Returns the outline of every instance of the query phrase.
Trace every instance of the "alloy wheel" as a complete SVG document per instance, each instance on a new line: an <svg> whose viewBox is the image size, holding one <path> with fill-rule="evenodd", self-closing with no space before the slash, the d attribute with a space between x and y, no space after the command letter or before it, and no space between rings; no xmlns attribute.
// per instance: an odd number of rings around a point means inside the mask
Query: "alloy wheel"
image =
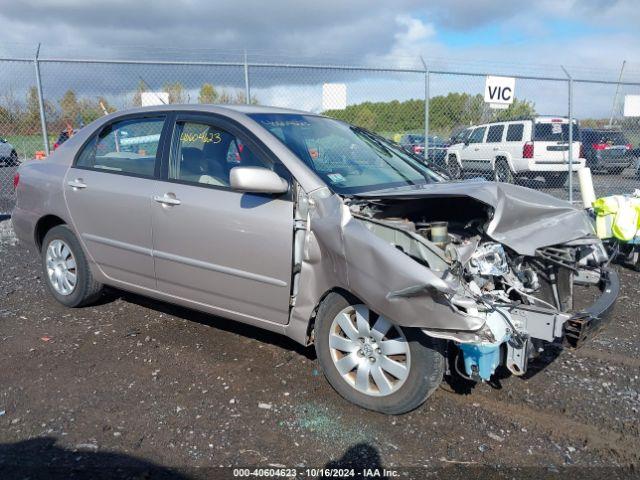
<svg viewBox="0 0 640 480"><path fill-rule="evenodd" d="M370 396L385 396L396 392L404 383L408 376L410 367L410 353L408 341L401 330L382 316L375 315L365 305L348 306L335 317L330 328L329 343L331 357L336 368L344 380L357 391Z"/></svg>
<svg viewBox="0 0 640 480"><path fill-rule="evenodd" d="M55 239L48 244L46 254L46 268L49 282L53 288L58 294L66 296L71 294L75 289L77 282L77 272L76 261L72 251L66 243L59 239Z"/></svg>

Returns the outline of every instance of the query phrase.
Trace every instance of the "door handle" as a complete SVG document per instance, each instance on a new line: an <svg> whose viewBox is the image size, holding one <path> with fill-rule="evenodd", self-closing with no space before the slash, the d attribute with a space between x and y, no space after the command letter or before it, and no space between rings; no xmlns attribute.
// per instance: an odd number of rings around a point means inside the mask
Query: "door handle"
<svg viewBox="0 0 640 480"><path fill-rule="evenodd" d="M498 147L494 147L493 150L493 151L497 151L500 149Z"/></svg>
<svg viewBox="0 0 640 480"><path fill-rule="evenodd" d="M477 147L473 150L475 151L479 151L479 148Z"/></svg>
<svg viewBox="0 0 640 480"><path fill-rule="evenodd" d="M162 196L157 195L153 197L153 200L164 205L169 206L180 205L181 201L173 196L169 194L165 194Z"/></svg>
<svg viewBox="0 0 640 480"><path fill-rule="evenodd" d="M68 185L74 189L74 190L87 188L87 185L84 183L82 178L78 178L76 179L68 182Z"/></svg>

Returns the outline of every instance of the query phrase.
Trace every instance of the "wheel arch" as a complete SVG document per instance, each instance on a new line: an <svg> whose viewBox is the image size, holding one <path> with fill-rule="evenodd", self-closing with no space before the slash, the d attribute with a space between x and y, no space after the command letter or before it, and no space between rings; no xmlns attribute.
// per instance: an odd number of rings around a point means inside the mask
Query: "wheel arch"
<svg viewBox="0 0 640 480"><path fill-rule="evenodd" d="M48 231L56 226L61 225L65 225L68 223L58 216L53 214L49 214L40 218L36 223L34 230L34 240L37 247L39 251L41 250L43 241Z"/></svg>
<svg viewBox="0 0 640 480"><path fill-rule="evenodd" d="M502 160L506 161L512 173L516 173L513 162L510 155L508 153L504 152L499 152L501 153L496 154L492 160L492 164L491 166L492 170L495 170L495 166L497 162Z"/></svg>
<svg viewBox="0 0 640 480"><path fill-rule="evenodd" d="M339 294L352 301L364 303L355 295L344 288L340 287L332 287L326 291L321 295L312 312L310 317L307 322L306 331L306 345L312 345L314 342L314 329L318 311L320 307L329 295L333 293Z"/></svg>

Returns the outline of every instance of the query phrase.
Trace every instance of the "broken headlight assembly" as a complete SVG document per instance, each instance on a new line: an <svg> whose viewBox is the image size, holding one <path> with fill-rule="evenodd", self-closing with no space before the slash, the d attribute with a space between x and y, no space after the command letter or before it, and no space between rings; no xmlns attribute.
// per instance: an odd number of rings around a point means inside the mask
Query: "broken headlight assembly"
<svg viewBox="0 0 640 480"><path fill-rule="evenodd" d="M472 255L468 262L467 271L472 274L486 276L486 275L501 276L509 272L509 267L503 246L494 242L487 242L480 245Z"/></svg>

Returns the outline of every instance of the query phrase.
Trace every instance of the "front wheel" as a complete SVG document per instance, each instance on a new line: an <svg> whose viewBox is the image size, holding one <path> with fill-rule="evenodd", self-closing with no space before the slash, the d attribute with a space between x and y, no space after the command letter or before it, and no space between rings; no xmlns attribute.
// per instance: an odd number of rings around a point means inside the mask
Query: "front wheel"
<svg viewBox="0 0 640 480"><path fill-rule="evenodd" d="M355 299L343 294L331 293L323 302L318 311L315 329L315 346L318 360L329 383L344 399L367 409L389 414L401 414L417 408L435 391L443 378L445 366L444 353L444 342L426 336L420 330L394 326L384 317L376 314Z"/></svg>
<svg viewBox="0 0 640 480"><path fill-rule="evenodd" d="M452 179L460 179L462 176L462 169L458 160L454 157L449 157L447 164L447 169L449 174Z"/></svg>
<svg viewBox="0 0 640 480"><path fill-rule="evenodd" d="M89 304L94 301L101 295L102 285L94 280L84 253L78 241L72 231L65 225L58 225L47 232L43 241L41 254L42 266L47 286L50 292L57 301L69 307L77 307Z"/></svg>

